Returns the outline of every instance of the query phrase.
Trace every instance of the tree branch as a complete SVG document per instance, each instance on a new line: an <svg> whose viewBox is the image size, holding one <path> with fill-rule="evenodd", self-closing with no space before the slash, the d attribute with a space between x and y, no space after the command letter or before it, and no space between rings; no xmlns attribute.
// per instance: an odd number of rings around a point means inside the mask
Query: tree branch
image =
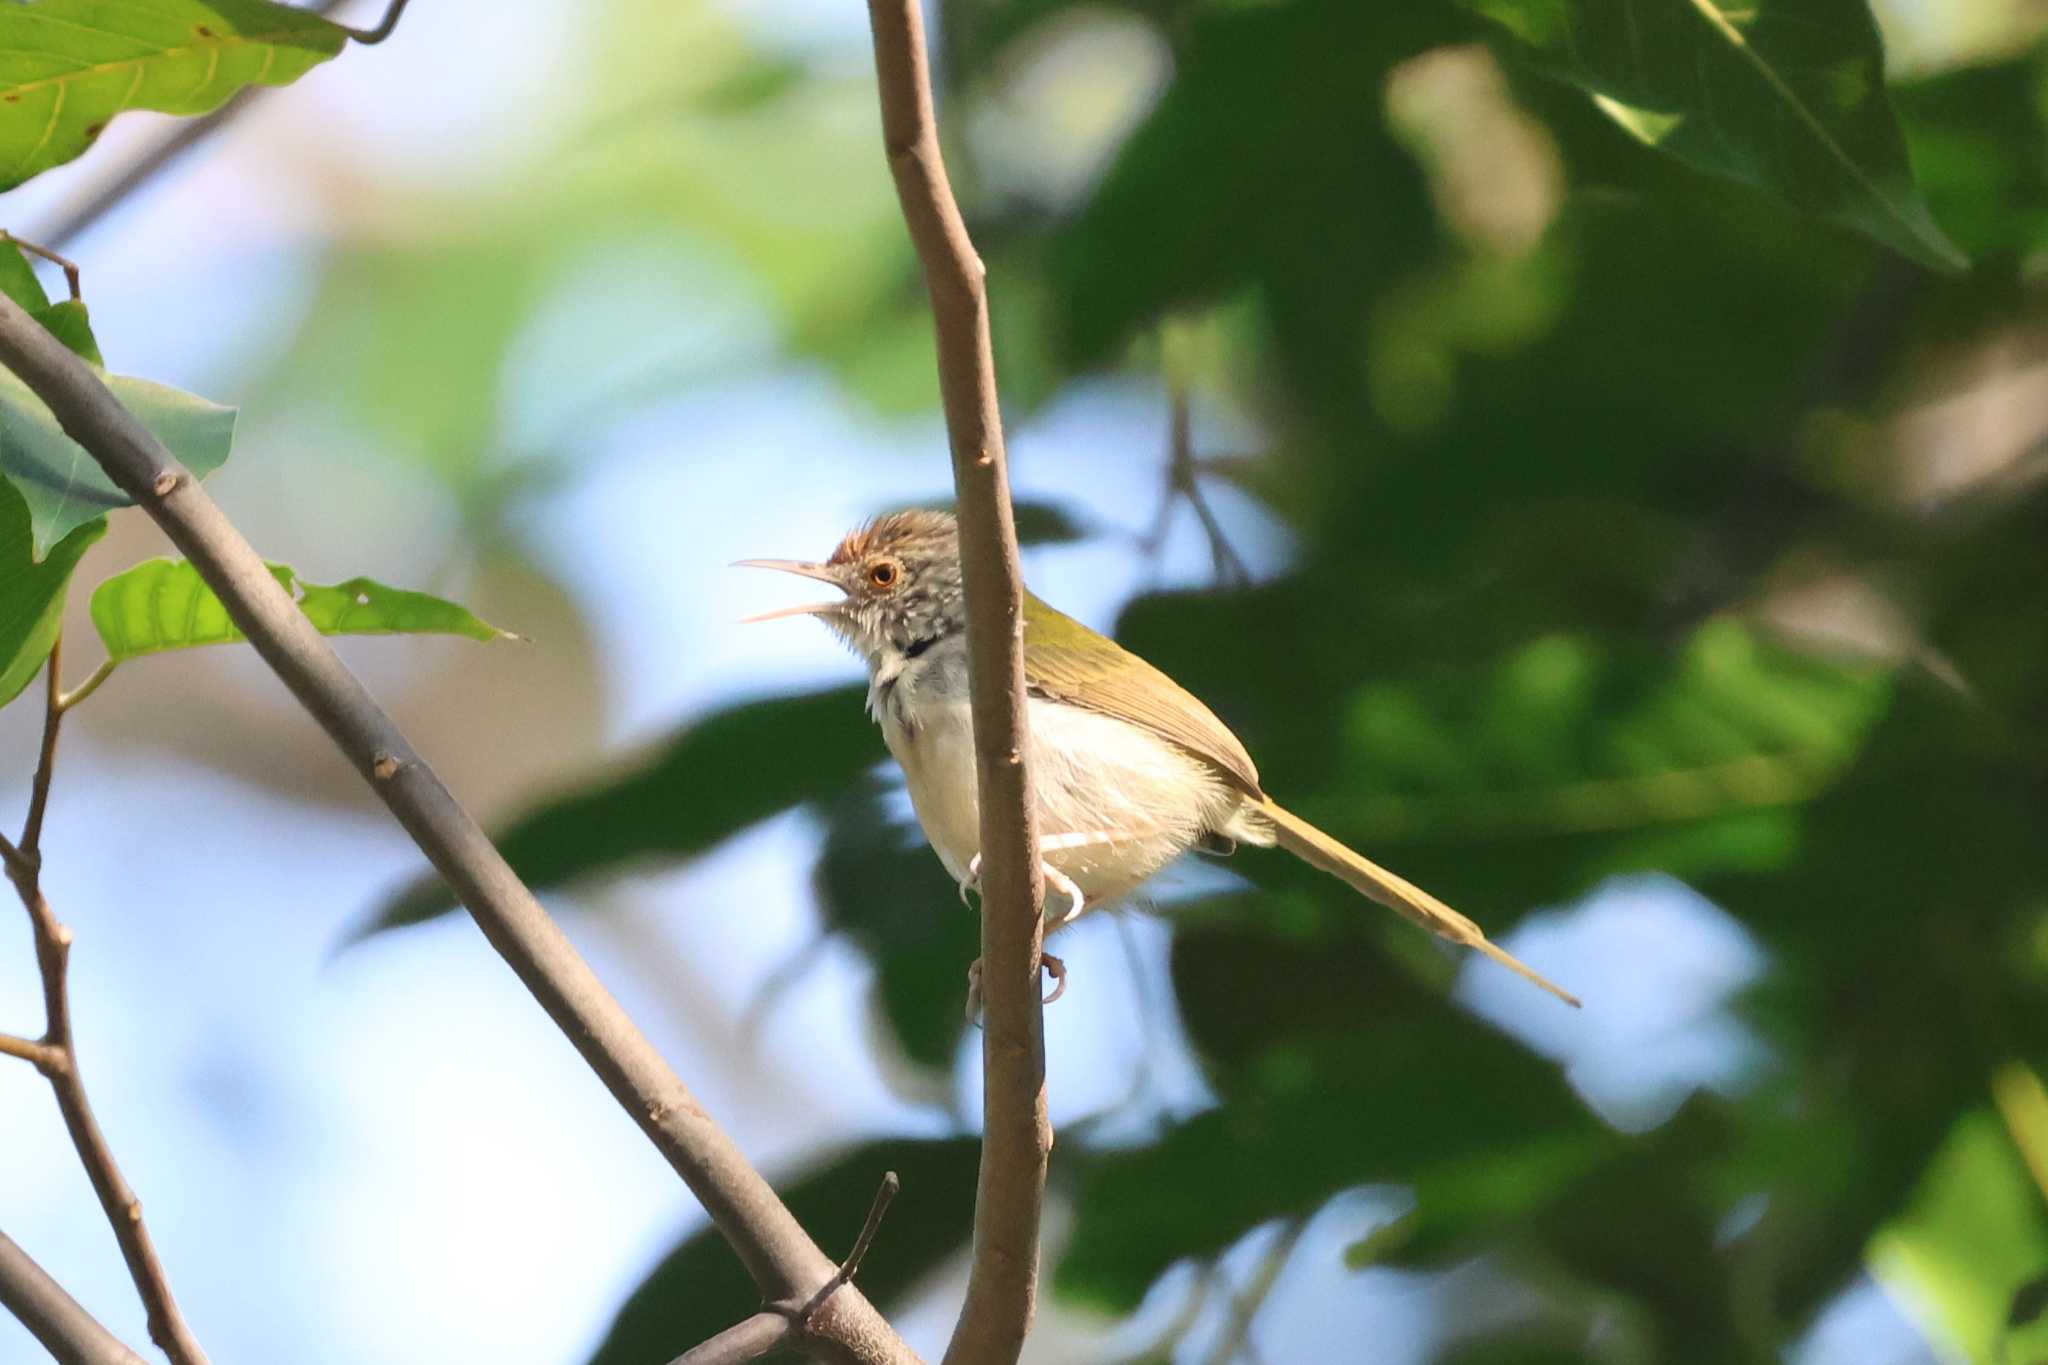
<svg viewBox="0 0 2048 1365"><path fill-rule="evenodd" d="M471 818L352 674L195 479L110 393L94 373L11 301L0 296L0 363L7 365L52 411L63 427L160 526L190 561L264 660L324 729L454 889L496 949L695 1194L768 1299L805 1296L828 1281L837 1269L642 1034ZM916 1359L857 1289L835 1295L818 1313L812 1336L837 1344L841 1357L866 1362L910 1362Z"/></svg>
<svg viewBox="0 0 2048 1365"><path fill-rule="evenodd" d="M793 1334L807 1334L816 1315L830 1297L854 1279L876 1235L882 1219L901 1186L897 1173L889 1170L885 1175L851 1251L832 1277L801 1304L786 1302L773 1304L678 1357L671 1365L736 1365L763 1356Z"/></svg>
<svg viewBox="0 0 2048 1365"><path fill-rule="evenodd" d="M993 361L985 275L950 188L937 136L920 0L869 0L885 148L910 236L919 255L934 313L940 390L950 439L960 524L980 813L985 1137L978 1186L972 1265L965 1305L945 1357L946 1362L1015 1361L1034 1314L1041 1208L1051 1133L1046 1107L1039 973L1043 885L1028 768L1022 641L1022 591Z"/></svg>
<svg viewBox="0 0 2048 1365"><path fill-rule="evenodd" d="M0 1232L0 1303L15 1315L60 1365L143 1365L142 1358L111 1334L12 1240Z"/></svg>
<svg viewBox="0 0 2048 1365"><path fill-rule="evenodd" d="M143 1218L140 1201L123 1176L93 1112L81 1074L72 1029L68 992L68 960L73 935L56 917L40 887L40 838L51 787L62 715L61 635L47 660L46 715L25 830L19 847L0 836L0 856L30 918L45 1005L45 1032L36 1044L10 1038L0 1050L33 1062L51 1086L68 1133L116 1239L146 1313L150 1335L176 1365L206 1365L207 1357L176 1304L165 1270Z"/></svg>

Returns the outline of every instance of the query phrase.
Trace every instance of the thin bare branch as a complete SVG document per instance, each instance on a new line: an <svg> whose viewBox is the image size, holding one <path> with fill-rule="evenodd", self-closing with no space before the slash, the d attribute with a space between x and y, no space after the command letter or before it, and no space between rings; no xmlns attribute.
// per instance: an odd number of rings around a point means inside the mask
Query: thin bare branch
<svg viewBox="0 0 2048 1365"><path fill-rule="evenodd" d="M978 1185L973 1257L966 1302L945 1357L946 1362L1015 1361L1034 1315L1044 1180L1052 1138L1045 1097L1042 1006L1039 993L1043 885L1028 764L1022 641L1022 590L993 360L984 266L976 253L949 184L937 134L920 0L869 0L885 148L910 237L919 255L934 314L940 387L952 452L967 611L970 687L981 823L984 1144Z"/></svg>
<svg viewBox="0 0 2048 1365"><path fill-rule="evenodd" d="M530 991L695 1194L769 1299L805 1297L837 1270L639 1030L470 817L336 654L196 480L110 393L95 374L12 302L0 296L0 363L7 365L52 411L62 426L159 525L191 562L259 653L421 847ZM845 1359L898 1363L916 1358L856 1289L832 1296L813 1323L813 1334L834 1343Z"/></svg>
<svg viewBox="0 0 2048 1365"><path fill-rule="evenodd" d="M24 834L18 847L0 838L8 875L29 915L45 1004L45 1030L41 1041L19 1047L0 1046L2 1050L34 1061L50 1084L69 1135L108 1220L145 1310L151 1336L176 1365L206 1365L207 1357L176 1304L163 1264L142 1216L140 1202L122 1174L91 1107L80 1069L69 1008L68 966L72 935L57 919L40 887L40 840L48 802L62 716L61 634L54 643L46 664L46 711L39 757Z"/></svg>
<svg viewBox="0 0 2048 1365"><path fill-rule="evenodd" d="M15 1315L60 1365L143 1365L142 1359L98 1322L10 1238L0 1232L0 1303Z"/></svg>
<svg viewBox="0 0 2048 1365"><path fill-rule="evenodd" d="M1156 556L1163 549L1176 503L1184 498L1194 510L1208 543L1215 579L1219 587L1243 587L1251 582L1249 569L1230 542L1198 481L1203 465L1193 454L1190 395L1184 382L1176 378L1169 381L1169 420L1168 465L1160 506L1152 527L1138 544L1145 553Z"/></svg>
<svg viewBox="0 0 2048 1365"><path fill-rule="evenodd" d="M806 1326L826 1300L841 1287L850 1282L857 1273L876 1235L886 1211L900 1189L900 1181L896 1172L888 1171L885 1175L851 1251L829 1280L816 1291L796 1313L798 1326Z"/></svg>
<svg viewBox="0 0 2048 1365"><path fill-rule="evenodd" d="M40 841L53 778L58 737L65 709L61 684L63 639L61 632L53 640L45 671L45 715L37 766L32 783L30 803L18 849L30 868L39 868L41 863Z"/></svg>
<svg viewBox="0 0 2048 1365"><path fill-rule="evenodd" d="M364 45L374 45L382 42L393 33L410 0L390 0L385 14L378 24L369 28L358 28L340 25L356 43Z"/></svg>

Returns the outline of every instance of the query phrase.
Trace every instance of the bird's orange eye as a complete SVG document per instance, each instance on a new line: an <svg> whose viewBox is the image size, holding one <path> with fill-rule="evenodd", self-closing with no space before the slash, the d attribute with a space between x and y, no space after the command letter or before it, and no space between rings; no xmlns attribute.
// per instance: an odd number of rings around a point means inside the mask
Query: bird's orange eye
<svg viewBox="0 0 2048 1365"><path fill-rule="evenodd" d="M870 582L876 587L885 589L894 585L898 579L900 572L899 566L893 560L880 560L870 567L868 574Z"/></svg>

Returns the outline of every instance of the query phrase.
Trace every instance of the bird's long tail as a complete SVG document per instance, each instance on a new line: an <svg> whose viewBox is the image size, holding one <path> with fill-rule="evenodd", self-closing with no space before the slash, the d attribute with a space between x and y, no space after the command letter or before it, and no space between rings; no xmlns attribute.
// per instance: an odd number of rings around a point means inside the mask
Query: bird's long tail
<svg viewBox="0 0 2048 1365"><path fill-rule="evenodd" d="M1345 881L1367 897L1398 912L1442 938L1473 948L1577 1008L1581 1001L1490 941L1476 923L1411 883L1376 864L1298 816L1265 797L1258 810L1273 826L1280 846L1311 865Z"/></svg>

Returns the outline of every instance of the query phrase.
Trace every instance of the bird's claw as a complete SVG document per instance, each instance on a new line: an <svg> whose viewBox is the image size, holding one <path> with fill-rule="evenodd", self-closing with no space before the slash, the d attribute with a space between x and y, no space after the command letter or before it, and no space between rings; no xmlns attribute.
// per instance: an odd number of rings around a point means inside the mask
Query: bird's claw
<svg viewBox="0 0 2048 1365"><path fill-rule="evenodd" d="M1049 1005L1060 999L1067 987L1067 969L1062 959L1054 955L1041 952L1039 965L1044 974L1052 978L1054 985L1052 991L1042 997L1042 1004ZM966 1012L967 1021L980 1027L982 1009L982 991L981 987L982 961L978 957L970 965L967 972L969 985Z"/></svg>
<svg viewBox="0 0 2048 1365"><path fill-rule="evenodd" d="M981 861L981 854L975 853L970 860L966 874L957 884L961 904L972 907L968 898L970 890L978 892Z"/></svg>
<svg viewBox="0 0 2048 1365"><path fill-rule="evenodd" d="M1054 985L1052 992L1042 997L1042 1004L1051 1005L1062 996L1066 988L1067 970L1062 959L1056 956L1041 952L1040 957L1040 967L1044 973L1052 978Z"/></svg>

